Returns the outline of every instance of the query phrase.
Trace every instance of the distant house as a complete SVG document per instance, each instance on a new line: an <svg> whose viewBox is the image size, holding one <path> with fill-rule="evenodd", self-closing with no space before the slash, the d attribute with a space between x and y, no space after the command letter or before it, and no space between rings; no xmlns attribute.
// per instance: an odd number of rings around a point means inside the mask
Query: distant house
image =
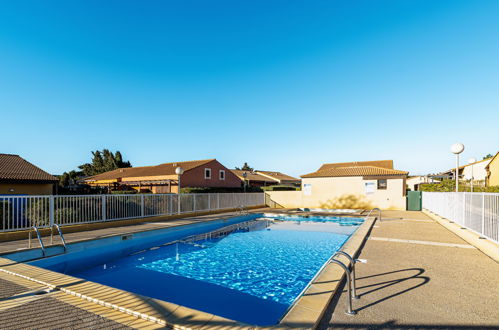
<svg viewBox="0 0 499 330"><path fill-rule="evenodd" d="M231 170L239 179L242 186L246 180L246 185L250 187L259 187L275 185L279 183L277 180L258 174L257 172L241 170Z"/></svg>
<svg viewBox="0 0 499 330"><path fill-rule="evenodd" d="M247 186L254 187L258 187L276 185L280 185L299 186L301 181L301 180L279 172L273 171L255 171L235 170L231 170L241 181L241 185L246 181Z"/></svg>
<svg viewBox="0 0 499 330"><path fill-rule="evenodd" d="M493 158L493 157L485 159L469 164L463 165L458 168L458 174L459 180L464 180L469 181L473 178L474 184L480 184L485 185L488 176L487 171L487 167ZM456 169L452 168L444 172L431 176L435 178L449 179L454 180L455 178L455 173Z"/></svg>
<svg viewBox="0 0 499 330"><path fill-rule="evenodd" d="M0 154L0 195L4 194L15 195L49 195L54 193L55 187L58 181L58 179L17 155L9 154Z"/></svg>
<svg viewBox="0 0 499 330"><path fill-rule="evenodd" d="M491 158L485 169L487 173L486 181L486 185L489 186L499 186L499 152L494 155L496 156Z"/></svg>
<svg viewBox="0 0 499 330"><path fill-rule="evenodd" d="M177 167L181 167L184 171L180 178L180 184L181 188L192 187L198 187L203 188L212 187L237 188L241 186L240 179L233 173L215 159L202 160L166 163L154 166L122 168L85 178L83 182L92 186L106 187L110 190L124 190L133 189L141 192L164 193L178 193L178 181L179 177L175 171Z"/></svg>
<svg viewBox="0 0 499 330"><path fill-rule="evenodd" d="M283 173L275 171L263 171L257 170L256 173L262 176L275 180L281 185L287 185L298 186L301 184L301 180Z"/></svg>
<svg viewBox="0 0 499 330"><path fill-rule="evenodd" d="M473 178L474 183L485 184L487 177L487 171L486 169L493 157L485 159L470 164L464 165L460 170L461 174L461 178L465 180L472 180Z"/></svg>
<svg viewBox="0 0 499 330"><path fill-rule="evenodd" d="M393 160L381 160L379 161L371 161L323 164L317 171L302 176L301 205L307 207L341 207L356 208L377 207L385 209L405 209L406 203L406 180L408 172L393 169Z"/></svg>
<svg viewBox="0 0 499 330"><path fill-rule="evenodd" d="M427 176L411 176L406 179L406 184L408 189L412 191L416 191L419 190L419 186L422 184L433 183L438 183L442 181L434 179L430 176L426 175Z"/></svg>

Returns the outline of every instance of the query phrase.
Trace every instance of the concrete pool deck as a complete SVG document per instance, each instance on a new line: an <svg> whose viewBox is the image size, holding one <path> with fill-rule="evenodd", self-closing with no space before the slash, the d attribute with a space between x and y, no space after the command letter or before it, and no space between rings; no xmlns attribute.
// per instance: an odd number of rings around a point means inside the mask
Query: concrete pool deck
<svg viewBox="0 0 499 330"><path fill-rule="evenodd" d="M333 265L324 270L294 309L294 313L287 315L276 329L311 329L323 313L321 305L330 304L318 327L322 329L333 328L419 328L423 329L448 327L459 329L499 325L498 304L499 284L497 278L499 268L495 262L420 212L385 211L382 216L387 219L381 222L377 221L359 257L367 260L367 264L357 263L358 291L362 298L354 303L354 308L358 310L358 316L345 315L345 293L328 304L340 282L341 270ZM43 280L35 282L0 270L0 279L10 287L4 297L0 295L0 324L7 320L13 325L21 325L27 310L38 310L42 304L69 315L75 315L72 319L74 327L117 328L162 328L166 326L151 319L144 319L132 312L163 317L168 315L178 329L249 329L254 327L179 306L63 275L39 268L0 259L0 268ZM86 239L146 230L150 230L218 218L227 214L164 221L133 226L102 229L90 232L73 233L81 235L72 239ZM40 329L53 326L53 314L38 313L31 315ZM26 293L47 287L48 283L58 286L59 290L39 296ZM134 308L126 310L122 307L124 303ZM363 240L359 238L355 244L362 244ZM61 316L64 321L71 322L67 317Z"/></svg>
<svg viewBox="0 0 499 330"><path fill-rule="evenodd" d="M355 317L344 314L346 306L346 292L333 301L318 328L323 329L479 329L497 329L499 325L499 264L477 249L421 212L407 211L383 211L382 215L383 221L377 221L359 257L368 263L357 263L357 288L361 299L353 302L358 313Z"/></svg>

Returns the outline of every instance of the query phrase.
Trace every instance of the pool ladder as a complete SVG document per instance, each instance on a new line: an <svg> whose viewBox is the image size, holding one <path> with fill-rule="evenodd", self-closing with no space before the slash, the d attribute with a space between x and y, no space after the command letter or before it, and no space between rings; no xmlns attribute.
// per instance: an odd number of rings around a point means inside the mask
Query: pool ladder
<svg viewBox="0 0 499 330"><path fill-rule="evenodd" d="M239 212L238 210L238 214L245 215L243 214L247 214L249 213L247 209L244 205L240 205L238 208Z"/></svg>
<svg viewBox="0 0 499 330"><path fill-rule="evenodd" d="M31 248L32 244L31 245L32 232L34 231L36 234L39 243L41 248L43 257L47 256L46 255L45 247L42 240L39 229L37 226L32 226L29 231L28 246L28 248ZM64 252L67 252L67 248L65 239L59 225L55 224L50 227L51 233L51 235L50 244L53 245L53 240L54 228L56 229L61 239L64 250Z"/></svg>
<svg viewBox="0 0 499 330"><path fill-rule="evenodd" d="M352 299L361 299L356 293L356 285L355 266L356 260L351 256L347 253L343 251L337 251L333 256L329 262L339 265L344 271L346 275L347 280L348 298L348 307L345 314L351 315L355 315L358 313L352 308ZM344 255L349 261L349 267L342 262L334 258L339 255Z"/></svg>

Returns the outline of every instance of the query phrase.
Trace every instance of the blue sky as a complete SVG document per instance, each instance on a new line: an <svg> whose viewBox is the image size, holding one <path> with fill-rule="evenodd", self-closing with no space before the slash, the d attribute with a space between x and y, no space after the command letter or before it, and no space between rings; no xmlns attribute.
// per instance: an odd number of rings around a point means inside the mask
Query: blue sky
<svg viewBox="0 0 499 330"><path fill-rule="evenodd" d="M189 1L120 1L0 1L0 152L18 154L56 175L90 160L90 151L105 148L121 151L135 166L152 165L171 161L216 158L230 168L246 162L259 169L278 170L296 175L314 171L324 162L394 159L396 168L416 173L434 172L452 167L455 161L448 147L457 140L465 144L464 160L499 151L499 1L409 1Z"/></svg>

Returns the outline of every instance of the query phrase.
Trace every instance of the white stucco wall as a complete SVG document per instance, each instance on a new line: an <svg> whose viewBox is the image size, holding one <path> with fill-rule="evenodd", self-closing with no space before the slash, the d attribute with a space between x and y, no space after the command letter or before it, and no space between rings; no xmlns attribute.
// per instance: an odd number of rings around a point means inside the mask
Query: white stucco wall
<svg viewBox="0 0 499 330"><path fill-rule="evenodd" d="M405 210L406 206L405 187L404 179L387 179L387 190L377 190L377 180L365 180L361 177L332 177L330 178L304 178L302 181L302 191L281 191L269 192L270 198L279 205L286 208L299 207L324 208L367 208L378 207L384 209L401 209ZM370 183L374 184L374 189L372 193L366 193L365 183ZM310 190L305 185L309 185Z"/></svg>
<svg viewBox="0 0 499 330"><path fill-rule="evenodd" d="M487 177L487 172L485 168L490 162L491 159L484 161L470 165L465 166L463 170L463 178L466 180L470 180L473 176L473 180L480 181L485 181Z"/></svg>

